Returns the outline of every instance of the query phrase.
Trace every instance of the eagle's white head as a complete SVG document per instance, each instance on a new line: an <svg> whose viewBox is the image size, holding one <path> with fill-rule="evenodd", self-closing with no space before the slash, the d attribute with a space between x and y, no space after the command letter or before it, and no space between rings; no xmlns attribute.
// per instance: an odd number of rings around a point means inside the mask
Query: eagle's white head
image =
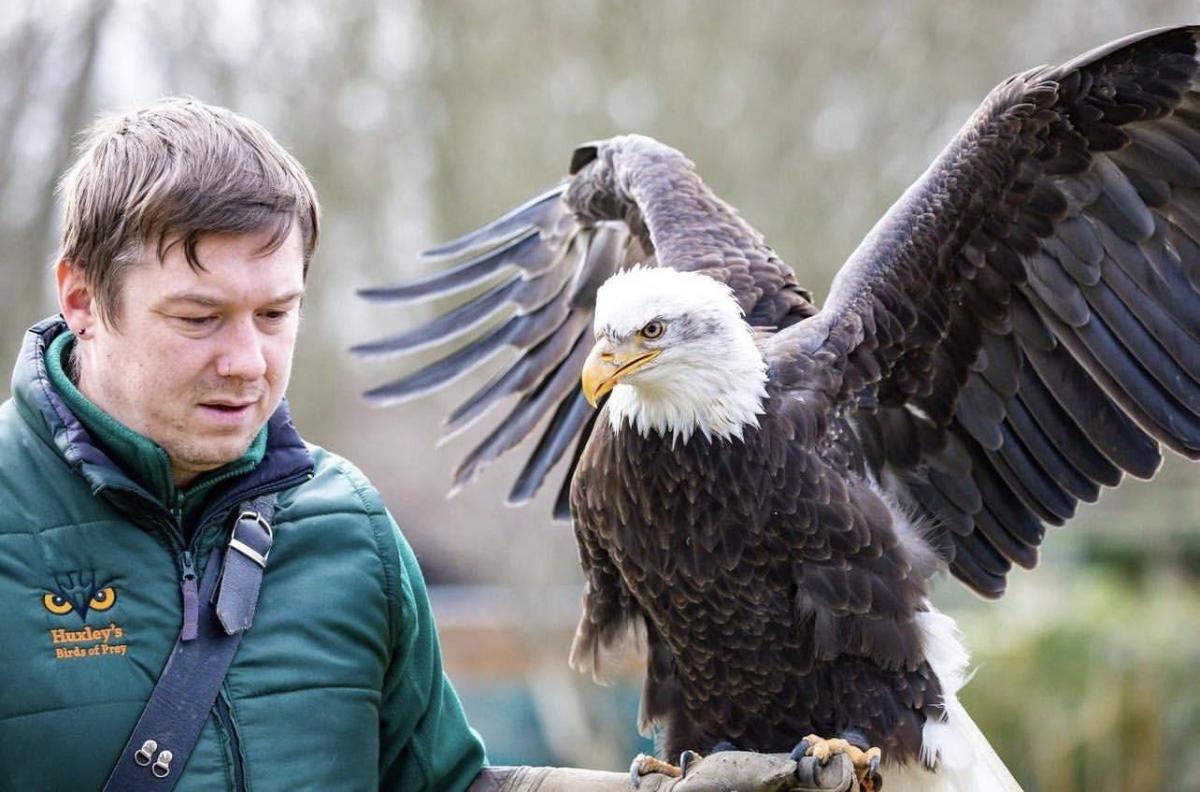
<svg viewBox="0 0 1200 792"><path fill-rule="evenodd" d="M594 323L596 344L586 362L582 377L584 392L593 405L609 390L608 419L615 432L626 424L645 435L652 432L686 442L696 431L709 438L741 438L745 426L757 426L766 401L767 366L733 294L727 285L701 274L654 267L636 267L613 275L598 290Z"/></svg>

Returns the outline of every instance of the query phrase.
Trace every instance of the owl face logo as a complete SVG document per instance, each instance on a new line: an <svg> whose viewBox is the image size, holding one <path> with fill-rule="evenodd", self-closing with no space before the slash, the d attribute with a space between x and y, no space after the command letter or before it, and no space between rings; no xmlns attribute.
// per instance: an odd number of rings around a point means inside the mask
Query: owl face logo
<svg viewBox="0 0 1200 792"><path fill-rule="evenodd" d="M78 615L81 621L86 621L89 611L103 612L112 608L117 598L117 591L110 581L98 586L94 571L54 574L55 586L54 590L45 592L43 596L43 604L49 612L58 616L64 616L73 611Z"/></svg>

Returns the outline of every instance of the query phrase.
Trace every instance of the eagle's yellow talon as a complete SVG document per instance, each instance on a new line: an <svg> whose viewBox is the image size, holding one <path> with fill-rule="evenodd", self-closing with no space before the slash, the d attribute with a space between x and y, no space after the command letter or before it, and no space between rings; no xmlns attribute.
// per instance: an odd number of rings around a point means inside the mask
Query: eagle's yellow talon
<svg viewBox="0 0 1200 792"><path fill-rule="evenodd" d="M655 773L667 775L671 777L678 778L682 776L682 771L680 767L676 766L652 756L642 755L637 764L638 775L647 775Z"/></svg>
<svg viewBox="0 0 1200 792"><path fill-rule="evenodd" d="M883 754L879 747L870 747L865 751L844 739L838 738L827 739L814 735L808 735L803 742L807 744L806 754L815 758L822 764L826 763L831 755L844 754L850 758L861 788L866 792L875 792L882 787L882 781L877 771Z"/></svg>

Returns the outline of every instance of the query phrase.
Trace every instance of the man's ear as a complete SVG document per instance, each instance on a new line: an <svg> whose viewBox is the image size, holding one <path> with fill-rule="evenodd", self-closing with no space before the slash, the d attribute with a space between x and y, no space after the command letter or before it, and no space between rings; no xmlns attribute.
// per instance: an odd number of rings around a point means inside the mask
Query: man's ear
<svg viewBox="0 0 1200 792"><path fill-rule="evenodd" d="M55 271L59 303L61 312L68 325L77 337L86 338L89 332L96 326L100 319L93 293L85 279L83 269L64 257L56 263Z"/></svg>

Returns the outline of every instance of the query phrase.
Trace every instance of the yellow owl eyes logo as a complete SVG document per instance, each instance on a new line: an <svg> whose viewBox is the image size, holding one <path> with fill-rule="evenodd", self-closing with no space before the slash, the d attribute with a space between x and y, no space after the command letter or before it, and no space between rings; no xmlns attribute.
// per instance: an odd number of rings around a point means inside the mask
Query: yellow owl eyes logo
<svg viewBox="0 0 1200 792"><path fill-rule="evenodd" d="M101 589L94 594L89 602L89 609L96 611L104 611L110 609L116 601L116 593L114 588L110 586Z"/></svg>
<svg viewBox="0 0 1200 792"><path fill-rule="evenodd" d="M98 611L105 611L114 606L116 599L116 591L111 585L95 591L87 603L87 610ZM43 603L47 610L56 615L64 615L72 611L74 607L71 601L57 593L49 592L43 596Z"/></svg>
<svg viewBox="0 0 1200 792"><path fill-rule="evenodd" d="M52 593L45 593L43 600L45 607L52 613L58 615L64 615L74 609L69 601L60 595Z"/></svg>

